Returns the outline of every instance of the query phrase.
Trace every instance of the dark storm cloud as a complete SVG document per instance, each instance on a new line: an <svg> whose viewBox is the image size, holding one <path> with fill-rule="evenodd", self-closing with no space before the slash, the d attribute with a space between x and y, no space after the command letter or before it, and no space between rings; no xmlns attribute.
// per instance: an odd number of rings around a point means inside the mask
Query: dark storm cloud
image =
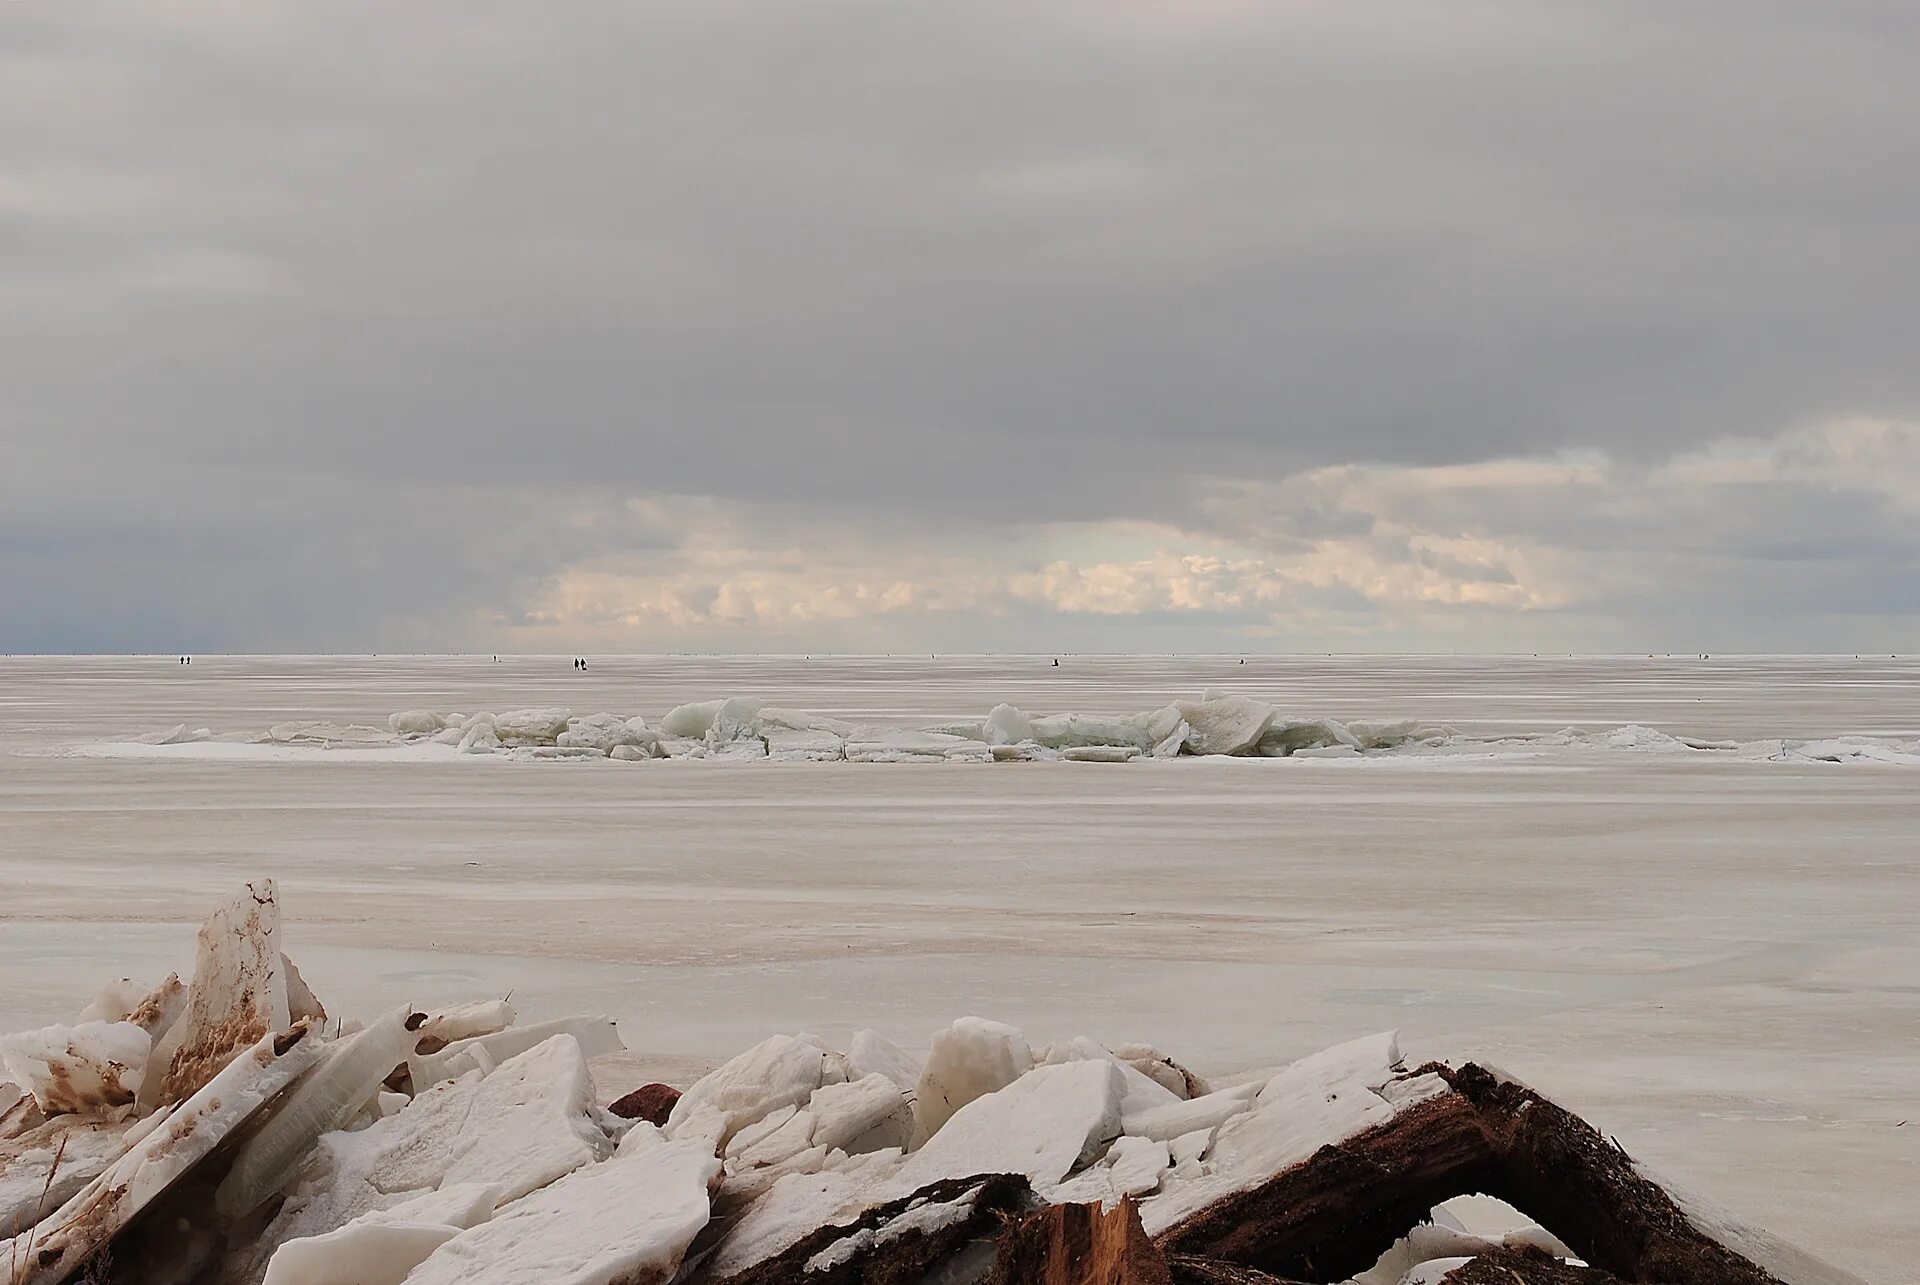
<svg viewBox="0 0 1920 1285"><path fill-rule="evenodd" d="M679 493L893 532L943 531L958 545L1033 520L1201 522L1193 498L1208 477L1275 478L1350 461L1423 466L1580 450L1648 463L1726 435L1763 438L1824 417L1911 417L1920 399L1920 248L1910 226L1920 199L1920 20L1908 4L1126 4L58 4L31 0L0 8L0 423L10 459L0 496L13 528L111 506L103 530L266 529L326 603L332 637L374 636L413 606L512 611L521 585L584 555L652 548L665 536L606 528L623 497ZM98 536L70 587L44 551L31 577L0 562L0 588L71 623L51 632L76 647L137 634ZM277 489L325 492L326 512L264 522L259 505ZM178 574L209 602L268 583L256 572L224 580L186 560ZM417 496L484 492L513 519L485 535L485 512ZM234 646L284 644L238 612L223 635ZM1306 511L1283 522L1299 537L1339 534ZM379 570L350 549L410 549ZM1703 538L1759 539L1730 521Z"/></svg>

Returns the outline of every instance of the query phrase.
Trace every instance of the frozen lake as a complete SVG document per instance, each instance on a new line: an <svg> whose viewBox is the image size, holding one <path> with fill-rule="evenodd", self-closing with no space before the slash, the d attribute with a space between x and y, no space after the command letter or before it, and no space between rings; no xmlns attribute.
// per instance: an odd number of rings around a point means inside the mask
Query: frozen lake
<svg viewBox="0 0 1920 1285"><path fill-rule="evenodd" d="M1629 1147L1787 1237L1873 1280L1902 1279L1920 1246L1920 767L1557 749L1491 758L912 765L816 764L248 761L80 758L68 751L186 723L243 732L292 718L382 722L391 711L548 705L653 715L684 701L742 693L846 719L911 725L980 715L1002 699L1032 711L1133 713L1216 686L1310 716L1432 719L1481 733L1642 724L1676 734L1742 740L1920 736L1920 661L1878 658L1088 658L593 658L582 675L568 657L211 657L0 659L0 1030L70 1018L107 976L189 966L194 921L246 876L279 878L292 954L336 1010L513 990L523 1014L607 1011L635 1052L607 1078L691 1073L779 1028L841 1033L868 1024L915 1046L949 1018L973 1011L1021 1024L1031 1036L1149 1040L1207 1072L1273 1062L1367 1030L1401 1027L1409 1054L1484 1058L1560 1097Z"/></svg>

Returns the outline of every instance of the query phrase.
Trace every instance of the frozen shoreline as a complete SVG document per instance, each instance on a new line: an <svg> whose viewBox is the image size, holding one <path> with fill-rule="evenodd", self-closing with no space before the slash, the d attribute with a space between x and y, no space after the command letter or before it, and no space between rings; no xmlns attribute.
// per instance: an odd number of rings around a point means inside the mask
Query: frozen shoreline
<svg viewBox="0 0 1920 1285"><path fill-rule="evenodd" d="M1692 661L1430 658L1067 658L1060 671L1014 658L777 660L606 658L572 682L565 658L198 658L195 668L111 659L0 661L1 937L80 952L39 970L0 960L10 1026L66 1020L86 1002L101 960L185 968L189 925L242 877L280 876L317 982L360 1009L425 977L447 994L516 975L530 1016L561 1016L592 994L629 1029L657 1031L632 1074L686 1081L771 1030L802 1024L839 1040L864 1023L910 1044L959 1012L984 1012L1035 1031L1128 1040L1150 1032L1214 1071L1305 1053L1359 1031L1403 1027L1409 1052L1475 1056L1537 1081L1642 1154L1870 1280L1897 1279L1920 1246L1910 1198L1912 1069L1920 1059L1920 953L1911 942L1920 805L1907 770L1564 747L1489 760L1454 751L1336 760L1193 758L1115 765L521 763L504 756L400 763L313 751L276 763L62 757L69 750L177 725L253 730L300 718L375 725L406 706L503 710L562 699L576 710L659 710L733 690L875 726L924 727L1013 701L1024 709L1143 710L1214 684L1294 709L1450 723L1474 735L1637 724L1724 740L1817 739L1847 728L1903 739L1920 727L1920 664L1844 658Z"/></svg>
<svg viewBox="0 0 1920 1285"><path fill-rule="evenodd" d="M590 1013L528 1023L507 994L428 1002L381 993L363 1016L319 992L289 956L273 880L251 880L202 925L191 970L111 981L70 1021L0 1035L0 1242L17 1285L58 1285L75 1277L117 1285L530 1284L639 1279L720 1285L924 1278L955 1283L1066 1279L1059 1229L1093 1220L1127 1241L1128 1285L1167 1280L1166 1253L1234 1270L1304 1266L1350 1285L1429 1285L1476 1258L1517 1279L1559 1279L1562 1259L1613 1270L1595 1282L1704 1271L1727 1285L1862 1285L1859 1281L1662 1177L1545 1096L1489 1067L1409 1061L1391 1031L1217 1081L1151 1045L1078 1036L1030 1045L1020 1028L969 1016L947 1024L918 1053L867 1027L838 1045L812 1033L770 1035L700 1077L602 1094L590 1062L623 1051L620 1024Z"/></svg>

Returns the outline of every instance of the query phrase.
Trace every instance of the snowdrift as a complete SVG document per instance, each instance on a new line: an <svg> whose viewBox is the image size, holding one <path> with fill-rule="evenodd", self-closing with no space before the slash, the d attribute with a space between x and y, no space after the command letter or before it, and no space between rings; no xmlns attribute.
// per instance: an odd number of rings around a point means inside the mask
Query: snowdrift
<svg viewBox="0 0 1920 1285"><path fill-rule="evenodd" d="M915 1054L868 1030L840 1050L810 1035L773 1035L683 1089L652 1083L603 1106L589 1058L621 1047L614 1024L594 1015L521 1026L510 1002L485 998L427 1013L401 1002L363 1023L327 1012L284 952L275 886L256 881L207 920L191 982L111 983L74 1024L0 1037L0 1263L9 1285L131 1281L155 1285L584 1285L591 1283L1083 1282L1088 1285L1295 1281L1387 1285L1678 1280L1716 1285L1859 1285L1642 1170L1615 1144L1535 1091L1475 1065L1405 1064L1392 1034L1369 1036L1245 1078L1214 1084L1154 1047L1067 1039L1039 1046L1000 1022L964 1016ZM1475 1192L1507 1202L1503 1226L1449 1202Z"/></svg>
<svg viewBox="0 0 1920 1285"><path fill-rule="evenodd" d="M1568 728L1556 732L1469 735L1445 724L1294 716L1264 702L1209 689L1202 697L1131 715L1030 714L1003 702L980 719L916 728L863 725L737 696L681 705L656 718L603 712L579 715L561 706L469 713L415 709L393 713L384 727L321 721L286 722L260 732L225 733L183 725L136 740L92 747L82 752L103 757L304 758L322 754L338 759L456 759L469 756L641 763L663 759L747 762L971 763L1057 761L1112 763L1192 757L1229 758L1358 759L1495 753L1509 757L1588 751L1724 755L1735 759L1920 766L1920 741L1852 735L1813 741L1770 740L1740 743L1674 735L1636 724L1596 731Z"/></svg>

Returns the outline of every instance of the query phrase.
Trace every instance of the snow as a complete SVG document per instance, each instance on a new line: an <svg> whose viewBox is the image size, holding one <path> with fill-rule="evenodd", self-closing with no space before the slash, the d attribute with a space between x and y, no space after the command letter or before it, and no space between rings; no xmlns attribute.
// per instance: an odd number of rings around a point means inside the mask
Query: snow
<svg viewBox="0 0 1920 1285"><path fill-rule="evenodd" d="M933 1137L955 1113L974 1100L1015 1082L1035 1065L1024 1035L1011 1026L970 1015L934 1035L915 1091L915 1111L921 1136Z"/></svg>
<svg viewBox="0 0 1920 1285"><path fill-rule="evenodd" d="M686 1250L710 1218L709 1188L718 1175L721 1163L697 1143L656 1141L610 1161L585 1168L498 1212L493 1218L450 1239L407 1277L408 1285L613 1285L617 1282L666 1281L673 1276Z"/></svg>

